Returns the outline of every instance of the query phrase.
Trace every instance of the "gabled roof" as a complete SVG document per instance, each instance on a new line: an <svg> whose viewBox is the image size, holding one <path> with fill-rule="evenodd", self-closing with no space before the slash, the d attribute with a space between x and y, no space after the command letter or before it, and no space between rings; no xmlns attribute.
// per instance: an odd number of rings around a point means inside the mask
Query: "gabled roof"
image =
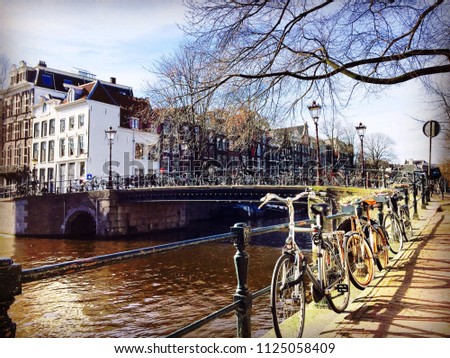
<svg viewBox="0 0 450 358"><path fill-rule="evenodd" d="M98 80L92 82L78 86L64 86L69 88L69 92L71 90L75 91L74 95L74 101L86 100L86 99L100 102L117 106L119 105L114 99L102 83ZM62 102L62 104L69 103L69 93Z"/></svg>
<svg viewBox="0 0 450 358"><path fill-rule="evenodd" d="M99 80L97 80L92 88L92 89L87 97L87 99L96 101L109 104L118 106L119 105L114 99L109 92L103 85Z"/></svg>

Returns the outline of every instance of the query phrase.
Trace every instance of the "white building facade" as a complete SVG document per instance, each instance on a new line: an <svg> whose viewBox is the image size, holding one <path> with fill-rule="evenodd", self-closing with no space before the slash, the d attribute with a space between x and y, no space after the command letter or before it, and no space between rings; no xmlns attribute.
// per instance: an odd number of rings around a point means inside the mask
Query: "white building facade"
<svg viewBox="0 0 450 358"><path fill-rule="evenodd" d="M158 146L158 135L149 131L121 127L121 107L99 80L82 86L69 88L67 96L63 101L47 97L34 107L32 150L33 179L38 181L41 190L52 192L66 192L87 189L86 183L90 184L89 189L95 188L94 184L104 184L108 181L110 147L105 131L111 128L117 132L111 147L113 176L115 183L119 178L128 177L132 175L144 175L159 170L157 158L151 158L150 153L152 149ZM138 156L132 152L139 148Z"/></svg>

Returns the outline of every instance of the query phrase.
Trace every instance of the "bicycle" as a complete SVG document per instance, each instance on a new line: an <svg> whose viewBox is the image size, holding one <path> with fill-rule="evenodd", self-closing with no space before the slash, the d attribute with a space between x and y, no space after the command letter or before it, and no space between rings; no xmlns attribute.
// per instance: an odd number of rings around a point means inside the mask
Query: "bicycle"
<svg viewBox="0 0 450 358"><path fill-rule="evenodd" d="M344 221L338 226L337 230L342 230L347 233L346 247L348 270L349 268L350 279L355 287L362 290L370 284L374 277L375 264L381 272L389 262L389 245L386 234L382 226L374 220L370 219L370 210L374 208L377 204L373 198L366 198L364 199L359 199L347 205L343 206L342 211L349 213L353 212L352 216ZM361 216L364 212L366 216Z"/></svg>
<svg viewBox="0 0 450 358"><path fill-rule="evenodd" d="M304 280L305 276L310 279L313 297L316 302L325 297L331 309L339 313L344 311L348 305L350 294L350 284L344 245L344 232L323 232L322 225L326 214L329 210L328 204L324 203L312 204L310 208L316 220L299 221L297 225L312 224L310 228L297 227L294 219L294 202L302 198L311 199L315 197L315 192L304 192L292 197L282 198L275 194L269 193L262 198L260 208L267 204L271 199L284 203L289 209L289 232L280 256L275 265L271 282L271 311L274 330L277 337L285 337L291 334L289 323L297 313L298 315L298 325L295 336L302 337L305 320L305 285ZM315 267L307 263L306 257L302 252L296 242L295 237L296 232L310 233L316 251L317 263Z"/></svg>
<svg viewBox="0 0 450 358"><path fill-rule="evenodd" d="M388 241L390 250L393 254L397 254L401 250L403 246L403 241L407 239L405 230L401 220L398 213L398 197L397 192L391 195L386 193L382 193L377 195L377 202L383 205L386 203L387 213L384 217L382 222L385 229L388 235Z"/></svg>
<svg viewBox="0 0 450 358"><path fill-rule="evenodd" d="M395 190L394 194L391 195L382 193L378 195L378 200L383 203L386 203L388 212L384 217L383 222L383 226L388 234L388 242L392 253L396 254L402 249L403 243L409 241L413 235L413 231L409 208L407 204L406 193L404 193L399 190ZM405 203L400 206L398 202L405 199Z"/></svg>

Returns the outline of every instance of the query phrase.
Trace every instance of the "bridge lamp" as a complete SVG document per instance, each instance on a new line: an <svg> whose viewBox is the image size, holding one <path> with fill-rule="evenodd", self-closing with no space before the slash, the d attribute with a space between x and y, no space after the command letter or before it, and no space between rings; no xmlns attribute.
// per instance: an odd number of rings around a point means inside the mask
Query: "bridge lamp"
<svg viewBox="0 0 450 358"><path fill-rule="evenodd" d="M322 107L316 101L312 101L312 105L308 106L308 109L315 126L316 138L316 155L317 159L316 176L316 185L320 185L320 151L319 147L318 126L318 122Z"/></svg>
<svg viewBox="0 0 450 358"><path fill-rule="evenodd" d="M110 125L109 130L105 130L105 134L107 138L109 146L109 171L108 184L107 189L113 189L112 172L112 147L115 136L117 132L115 129L114 131Z"/></svg>
<svg viewBox="0 0 450 358"><path fill-rule="evenodd" d="M361 145L361 168L363 180L364 180L365 165L364 160L364 149L363 142L367 127L360 122L360 124L359 125L355 127L357 131L357 133L360 139Z"/></svg>

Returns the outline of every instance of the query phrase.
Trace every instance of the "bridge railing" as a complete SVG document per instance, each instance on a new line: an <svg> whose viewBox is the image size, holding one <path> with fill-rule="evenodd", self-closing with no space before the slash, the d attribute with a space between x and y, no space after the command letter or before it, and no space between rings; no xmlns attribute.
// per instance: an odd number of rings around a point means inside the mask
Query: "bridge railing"
<svg viewBox="0 0 450 358"><path fill-rule="evenodd" d="M140 175L122 176L115 174L112 179L112 188L118 190L136 189L154 187L209 186L231 185L235 186L246 185L256 186L263 185L281 185L285 186L298 185L317 185L316 170L307 169L279 171L270 175L262 170L253 170L243 169L238 171L234 168L214 172L202 171L179 172L175 171L154 172ZM395 183L401 183L412 184L414 173L410 171L392 170L365 170L363 174L359 169L346 169L334 170L327 168L322 168L318 184L326 186L359 187L374 188L389 188ZM0 196L5 198L21 196L70 193L100 190L106 190L109 186L109 178L105 176L94 177L87 179L49 180L51 181L29 180L21 184L0 188Z"/></svg>

